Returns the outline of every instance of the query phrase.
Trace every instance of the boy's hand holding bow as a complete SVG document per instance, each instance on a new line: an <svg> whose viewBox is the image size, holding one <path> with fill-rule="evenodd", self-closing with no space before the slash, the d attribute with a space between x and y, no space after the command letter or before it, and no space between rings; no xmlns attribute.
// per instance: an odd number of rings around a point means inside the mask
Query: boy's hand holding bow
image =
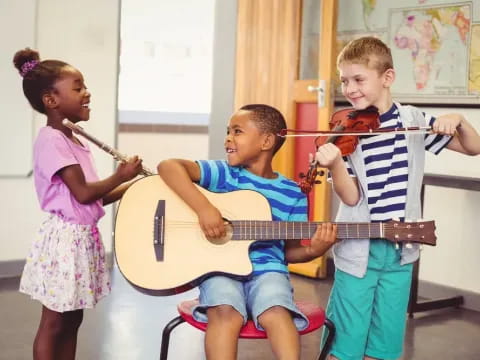
<svg viewBox="0 0 480 360"><path fill-rule="evenodd" d="M439 133L437 134L453 136L456 134L457 130L461 126L465 119L461 114L445 114L437 117L432 126L433 133Z"/></svg>

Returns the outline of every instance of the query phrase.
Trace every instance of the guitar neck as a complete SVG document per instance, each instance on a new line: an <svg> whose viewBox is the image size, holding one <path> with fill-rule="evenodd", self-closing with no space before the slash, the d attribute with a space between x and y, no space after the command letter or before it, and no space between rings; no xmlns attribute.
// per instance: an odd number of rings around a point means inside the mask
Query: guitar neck
<svg viewBox="0 0 480 360"><path fill-rule="evenodd" d="M292 239L308 239L312 237L318 226L322 222L299 222L275 221L240 220L236 221L230 221L232 229L232 240L270 240L283 239L287 240ZM384 238L384 230L383 223L336 223L337 227L337 238L344 239L373 238Z"/></svg>

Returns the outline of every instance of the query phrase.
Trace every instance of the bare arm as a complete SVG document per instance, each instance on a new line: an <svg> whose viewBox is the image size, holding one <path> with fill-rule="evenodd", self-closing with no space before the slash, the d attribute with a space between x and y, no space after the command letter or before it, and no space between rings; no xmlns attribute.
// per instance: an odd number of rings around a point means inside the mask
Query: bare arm
<svg viewBox="0 0 480 360"><path fill-rule="evenodd" d="M169 187L176 193L194 210L198 217L200 225L206 236L214 238L224 236L226 232L221 214L197 188L192 181L200 181L200 169L198 164L192 161L180 159L171 159L160 162L157 168L158 173Z"/></svg>
<svg viewBox="0 0 480 360"><path fill-rule="evenodd" d="M120 200L123 195L126 191L134 182L135 181L129 181L131 182L124 183L120 185L115 188L110 192L103 197L103 204L104 206Z"/></svg>
<svg viewBox="0 0 480 360"><path fill-rule="evenodd" d="M302 246L299 240L287 240L285 250L286 261L289 263L307 262L325 254L332 245L336 242L337 232L337 226L330 223L321 223L318 227L312 238L309 246Z"/></svg>
<svg viewBox="0 0 480 360"><path fill-rule="evenodd" d="M106 179L94 182L87 182L81 168L78 164L67 166L59 170L57 173L69 189L77 201L82 204L88 204L104 198L113 190L121 184L132 179L139 174L142 169L141 160L135 157L126 162L119 165L115 173ZM107 198L107 204L109 199Z"/></svg>
<svg viewBox="0 0 480 360"><path fill-rule="evenodd" d="M356 179L352 178L349 174L341 155L339 148L333 144L328 143L319 147L315 156L316 161L318 162L320 166L326 167L330 170L334 192L338 195L342 202L350 206L356 205L360 197Z"/></svg>
<svg viewBox="0 0 480 360"><path fill-rule="evenodd" d="M453 138L447 146L448 149L461 153L469 155L476 155L480 154L480 136L470 123L460 114L447 114L438 117L433 124L432 128L435 133L454 136Z"/></svg>

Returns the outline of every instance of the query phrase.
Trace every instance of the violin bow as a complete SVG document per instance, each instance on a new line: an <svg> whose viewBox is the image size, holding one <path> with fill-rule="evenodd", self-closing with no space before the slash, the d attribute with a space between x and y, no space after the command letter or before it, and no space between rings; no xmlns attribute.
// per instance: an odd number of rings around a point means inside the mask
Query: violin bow
<svg viewBox="0 0 480 360"><path fill-rule="evenodd" d="M350 132L325 130L326 131L318 130L303 130L287 129L283 129L276 135L284 138L289 137L316 137L320 136L341 135L355 136L370 135L375 135L392 133L399 134L431 134L433 129L429 126L427 127L414 127L400 128L380 129L365 131L348 131Z"/></svg>

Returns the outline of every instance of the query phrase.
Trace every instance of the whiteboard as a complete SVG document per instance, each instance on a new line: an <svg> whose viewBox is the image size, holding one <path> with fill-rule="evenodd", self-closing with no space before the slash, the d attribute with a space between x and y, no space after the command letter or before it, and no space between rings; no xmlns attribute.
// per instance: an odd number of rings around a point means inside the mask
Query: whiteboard
<svg viewBox="0 0 480 360"><path fill-rule="evenodd" d="M35 48L36 18L36 8L37 0L0 0L0 98L1 118L0 141L0 177L21 177L26 176L32 171L32 153L34 125L33 123L34 113L24 95L22 88L22 79L13 65L13 56L16 51L26 47Z"/></svg>

